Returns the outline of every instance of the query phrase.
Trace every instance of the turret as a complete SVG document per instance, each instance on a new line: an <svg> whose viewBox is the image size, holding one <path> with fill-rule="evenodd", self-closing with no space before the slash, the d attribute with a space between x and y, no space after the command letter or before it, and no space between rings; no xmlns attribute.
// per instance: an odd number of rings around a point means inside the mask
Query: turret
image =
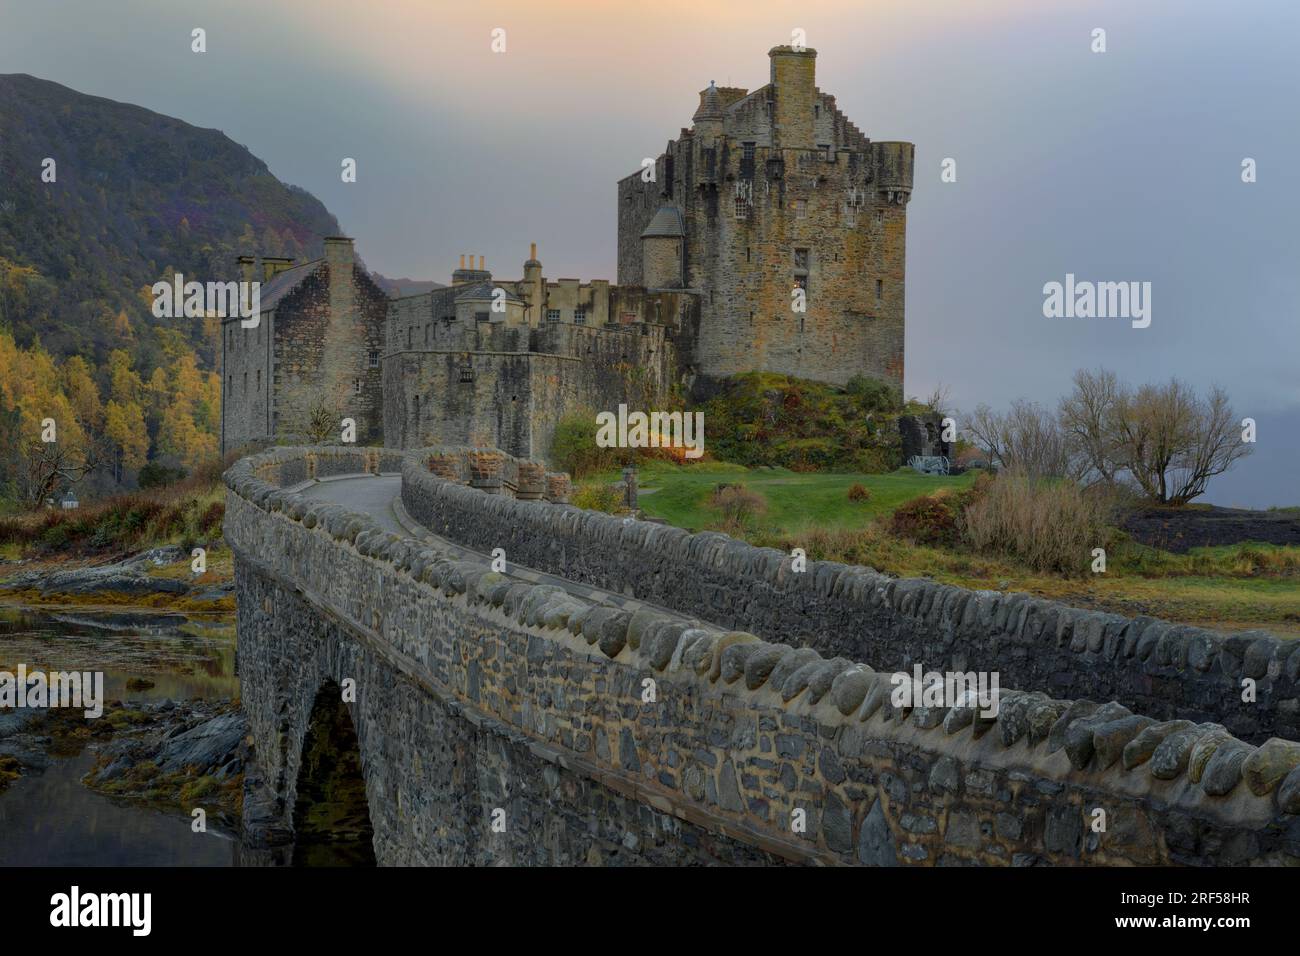
<svg viewBox="0 0 1300 956"><path fill-rule="evenodd" d="M643 272L643 284L648 288L678 288L682 287L683 265L683 247L685 235L681 211L675 205L665 205L660 207L651 221L641 235Z"/></svg>

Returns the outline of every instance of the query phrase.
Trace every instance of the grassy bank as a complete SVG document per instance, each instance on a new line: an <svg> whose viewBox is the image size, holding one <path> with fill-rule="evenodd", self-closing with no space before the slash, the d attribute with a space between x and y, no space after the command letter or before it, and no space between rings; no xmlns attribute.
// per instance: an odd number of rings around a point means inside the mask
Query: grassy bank
<svg viewBox="0 0 1300 956"><path fill-rule="evenodd" d="M957 493L971 487L971 476L927 477L905 470L883 475L806 473L714 463L680 466L653 461L639 471L640 505L646 514L692 531L719 529L751 543L787 551L800 546L811 558L861 564L901 577L925 577L970 588L1028 592L1078 605L1132 615L1143 614L1227 630L1265 628L1281 635L1300 636L1300 548L1248 543L1195 549L1180 555L1143 546L1119 534L1108 551L1106 573L1075 576L1039 572L1008 557L980 554L967 547L935 547L916 544L890 533L887 520L904 501L945 488ZM730 520L715 491L720 484L738 485L757 500L743 521ZM850 501L848 491L856 485L866 490L866 500ZM597 480L608 483L619 477L607 472Z"/></svg>

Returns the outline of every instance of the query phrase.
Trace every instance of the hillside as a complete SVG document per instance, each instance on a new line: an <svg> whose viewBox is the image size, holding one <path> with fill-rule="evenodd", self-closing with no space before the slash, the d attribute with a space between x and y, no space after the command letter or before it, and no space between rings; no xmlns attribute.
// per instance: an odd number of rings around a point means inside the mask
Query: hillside
<svg viewBox="0 0 1300 956"><path fill-rule="evenodd" d="M137 106L91 96L24 74L0 75L0 325L8 325L21 347L36 339L55 357L79 353L98 366L112 348L130 348L146 369L157 362L161 348L141 327L174 321L153 319L140 291L174 270L205 279L229 279L235 255L246 253L310 258L321 254L321 238L341 232L338 222L314 196L275 178L261 160L217 130L201 129ZM214 366L213 342L197 322L178 326L205 369ZM42 160L55 159L57 182L42 182Z"/></svg>

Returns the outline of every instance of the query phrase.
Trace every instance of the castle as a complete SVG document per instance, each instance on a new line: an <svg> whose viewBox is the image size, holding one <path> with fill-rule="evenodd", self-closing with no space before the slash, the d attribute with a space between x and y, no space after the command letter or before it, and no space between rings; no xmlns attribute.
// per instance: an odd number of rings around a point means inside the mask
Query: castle
<svg viewBox="0 0 1300 956"><path fill-rule="evenodd" d="M905 230L915 148L910 143L870 141L815 86L815 50L780 46L770 50L770 83L756 90L708 85L691 122L657 159L618 182L617 283L546 278L534 243L520 279L504 280L464 255L448 287L390 300L353 260L350 239L329 238L324 259L304 264L264 258L263 322L244 330L235 316L224 321L222 449L311 437L314 422L350 417L357 423L357 439L405 448L436 444L488 444L520 457L547 458L556 424L574 411L611 409L624 402L646 409L675 391L698 399L710 396L729 375L760 369L842 385L858 375L890 382L901 394L904 368ZM251 275L256 262L241 256L241 268Z"/></svg>

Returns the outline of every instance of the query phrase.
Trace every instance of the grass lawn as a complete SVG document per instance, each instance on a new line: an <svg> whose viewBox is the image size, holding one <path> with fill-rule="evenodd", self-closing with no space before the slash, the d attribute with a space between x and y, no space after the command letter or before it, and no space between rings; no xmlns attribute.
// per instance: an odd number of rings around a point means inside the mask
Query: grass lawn
<svg viewBox="0 0 1300 956"><path fill-rule="evenodd" d="M1142 614L1229 631L1262 628L1280 635L1300 637L1300 548L1248 543L1196 549L1178 555L1126 541L1109 556L1107 573L1073 578L1033 571L1004 556L977 554L967 549L923 547L894 537L876 523L908 499L946 487L959 490L970 485L973 476L923 476L906 469L889 474L802 473L713 462L681 466L652 460L639 469L640 506L647 515L693 531L719 529L723 518L709 503L713 489L720 483L741 484L764 497L768 509L742 529L727 532L760 546L804 548L810 558L861 564L902 577L925 577L969 588L1028 592L1072 604L1132 615ZM846 493L855 482L872 492L867 502L851 502ZM613 482L620 476L608 472L588 481Z"/></svg>
<svg viewBox="0 0 1300 956"><path fill-rule="evenodd" d="M865 528L878 516L890 514L900 503L942 487L965 488L974 476L924 476L906 468L890 474L858 474L798 473L780 468L747 468L735 464L707 462L682 466L652 460L639 470L640 506L646 514L697 532L717 525L718 513L708 506L712 490L720 483L740 483L764 496L769 510L760 520L762 527L776 533L799 533L816 528L859 530ZM857 482L871 490L871 500L851 503L847 497L848 489ZM620 477L612 473L600 476L604 481L615 481Z"/></svg>

